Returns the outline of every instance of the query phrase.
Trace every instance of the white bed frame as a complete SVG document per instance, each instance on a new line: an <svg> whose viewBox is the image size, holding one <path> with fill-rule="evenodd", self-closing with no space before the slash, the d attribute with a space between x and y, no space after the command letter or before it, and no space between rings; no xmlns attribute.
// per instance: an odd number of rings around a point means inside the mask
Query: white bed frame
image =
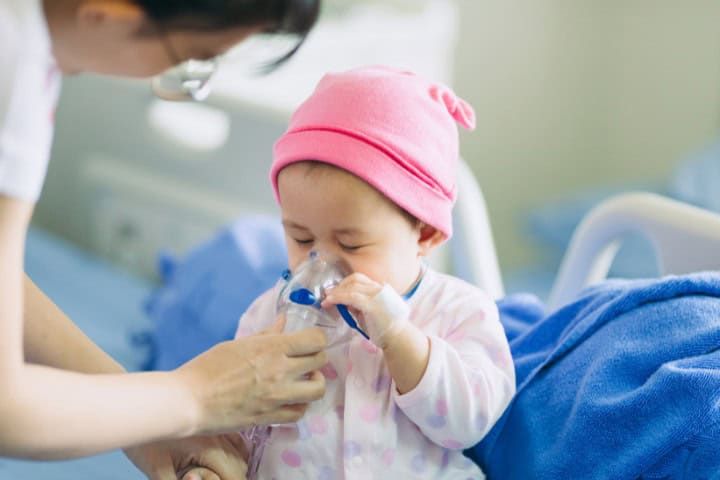
<svg viewBox="0 0 720 480"><path fill-rule="evenodd" d="M547 308L554 310L577 296L581 290L605 279L617 252L625 239L631 235L639 234L648 239L654 249L659 273L663 275L689 273L699 271L720 270L720 214L654 194L637 192L617 195L601 203L587 214L576 229L553 284ZM480 188L470 170L464 162L460 170L458 204L454 213L457 230L453 250L458 252L466 262L469 280L485 289L497 300L504 295L503 285L485 203Z"/></svg>

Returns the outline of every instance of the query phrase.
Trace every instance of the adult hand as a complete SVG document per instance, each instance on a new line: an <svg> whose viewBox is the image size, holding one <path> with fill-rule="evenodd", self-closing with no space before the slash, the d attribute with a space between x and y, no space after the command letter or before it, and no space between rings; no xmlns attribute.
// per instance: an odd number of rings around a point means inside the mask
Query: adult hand
<svg viewBox="0 0 720 480"><path fill-rule="evenodd" d="M245 480L247 468L247 451L243 441L238 433L212 436L197 436L184 439L160 442L135 447L125 450L126 456L151 480Z"/></svg>
<svg viewBox="0 0 720 480"><path fill-rule="evenodd" d="M221 343L182 366L174 372L191 396L196 407L193 433L209 434L234 431L256 424L292 423L300 419L307 409L307 403L321 398L325 391L325 379L319 371L327 362L325 349L327 342L324 333L317 328L290 334L267 333Z"/></svg>

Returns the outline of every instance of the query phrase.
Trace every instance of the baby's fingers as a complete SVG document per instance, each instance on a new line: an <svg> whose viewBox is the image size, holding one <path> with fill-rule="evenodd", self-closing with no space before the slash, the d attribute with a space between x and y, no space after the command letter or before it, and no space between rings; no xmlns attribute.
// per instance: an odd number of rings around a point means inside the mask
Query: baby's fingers
<svg viewBox="0 0 720 480"><path fill-rule="evenodd" d="M332 306L341 304L350 306L362 311L369 304L376 293L373 289L352 289L338 286L328 292L322 303L322 308L328 308Z"/></svg>
<svg viewBox="0 0 720 480"><path fill-rule="evenodd" d="M361 291L370 294L374 291L379 291L383 286L363 274L358 273L354 273L343 279L337 286L330 289L330 291L337 289L347 289Z"/></svg>
<svg viewBox="0 0 720 480"><path fill-rule="evenodd" d="M221 480L217 474L212 471L205 468L200 467L196 467L187 472L182 478L182 480Z"/></svg>

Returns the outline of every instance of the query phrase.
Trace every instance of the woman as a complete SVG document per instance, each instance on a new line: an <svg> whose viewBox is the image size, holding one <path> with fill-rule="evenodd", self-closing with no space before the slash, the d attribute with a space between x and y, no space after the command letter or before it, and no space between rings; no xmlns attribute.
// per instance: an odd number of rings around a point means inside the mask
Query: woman
<svg viewBox="0 0 720 480"><path fill-rule="evenodd" d="M267 334L220 344L174 371L128 374L84 335L23 273L24 243L28 225L44 179L53 131L52 121L61 75L84 72L141 77L154 75L184 60L213 58L250 35L261 31L295 33L301 40L316 20L319 0L247 0L0 0L0 342L0 456L45 459L65 458L142 444L125 452L150 478L163 480L180 476L233 478L240 467L234 439L216 435L256 423L292 422L300 418L308 403L324 394L324 379L318 370L325 364L325 337L317 330L291 335Z"/></svg>

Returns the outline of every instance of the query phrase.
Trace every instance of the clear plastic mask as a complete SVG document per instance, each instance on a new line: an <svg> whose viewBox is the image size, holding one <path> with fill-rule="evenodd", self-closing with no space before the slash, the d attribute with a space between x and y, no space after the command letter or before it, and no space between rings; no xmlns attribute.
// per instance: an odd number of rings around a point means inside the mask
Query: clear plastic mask
<svg viewBox="0 0 720 480"><path fill-rule="evenodd" d="M324 309L320 306L328 289L338 284L351 272L348 266L340 260L328 254L312 251L307 259L300 264L287 278L287 282L278 296L276 310L278 314L284 313L286 318L285 332L294 332L316 327L323 329L327 337L329 347L347 342L351 339L354 332L349 326L338 308L334 306Z"/></svg>

